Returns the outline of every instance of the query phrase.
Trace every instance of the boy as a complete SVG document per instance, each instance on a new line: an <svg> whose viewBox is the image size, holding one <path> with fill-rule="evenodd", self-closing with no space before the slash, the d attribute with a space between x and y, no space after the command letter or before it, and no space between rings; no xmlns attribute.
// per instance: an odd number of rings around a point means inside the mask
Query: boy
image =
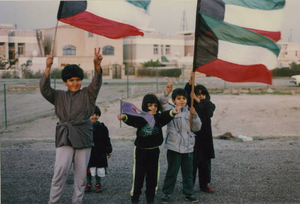
<svg viewBox="0 0 300 204"><path fill-rule="evenodd" d="M97 193L101 193L102 192L101 181L101 177L104 177L106 174L106 169L108 166L107 158L111 158L112 147L109 136L109 132L107 128L104 123L99 122L98 120L101 115L101 111L99 107L95 105L95 110L93 115L90 118L93 124L93 140L95 145L92 149L87 171L87 177L86 179L87 183L85 188L85 192L91 192L92 190L92 177L95 177L96 181L96 183L95 188Z"/></svg>
<svg viewBox="0 0 300 204"><path fill-rule="evenodd" d="M80 90L83 77L83 71L78 65L67 65L62 72L62 77L64 84L68 87L68 91L58 90L52 89L50 85L50 72L53 61L53 57L49 56L46 61L46 69L40 81L40 87L41 93L45 99L55 106L55 112L59 120L56 127L55 146L56 144L56 157L54 171L54 175L52 179L49 202L49 204L58 203L62 195L63 191L70 168L73 161L74 169L74 190L72 199L72 203L82 203L84 192L86 176L86 171L92 146L94 146L92 124L90 117L94 112L95 102L102 83L102 73L100 65L103 59L99 48L97 52L95 47L94 60L95 75L88 87L86 87Z"/></svg>
<svg viewBox="0 0 300 204"><path fill-rule="evenodd" d="M193 150L195 142L195 135L193 132L199 131L201 127L201 123L200 119L195 111L193 107L189 109L187 105L187 94L185 90L181 88L175 89L172 94L172 101L174 105L168 103L169 99L168 95L173 90L172 79L171 83L168 78L168 84L166 88L166 92L160 97L161 105L162 103L163 110L168 110L175 106L181 106L183 107L180 112L174 118L171 122L167 124L167 133L165 141L165 147L167 150L167 155L168 167L162 191L165 194L162 198L162 203L168 203L170 194L173 193L179 169L181 166L183 189L183 194L185 194L186 200L193 202L198 202L198 199L192 196L194 194L193 187ZM192 114L192 131L190 128L190 114Z"/></svg>

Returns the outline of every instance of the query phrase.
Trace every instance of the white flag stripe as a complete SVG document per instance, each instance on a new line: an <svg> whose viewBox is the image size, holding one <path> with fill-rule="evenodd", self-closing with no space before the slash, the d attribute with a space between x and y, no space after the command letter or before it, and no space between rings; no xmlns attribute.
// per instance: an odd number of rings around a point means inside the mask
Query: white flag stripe
<svg viewBox="0 0 300 204"><path fill-rule="evenodd" d="M131 25L136 27L140 29L146 29L148 26L150 22L151 18L149 14L143 9L135 6L123 0L115 1L107 0L99 1L91 0L86 4L88 5L86 11L90 12L104 18L122 23Z"/></svg>
<svg viewBox="0 0 300 204"><path fill-rule="evenodd" d="M265 48L258 46L252 46L233 43L225 41L219 40L218 53L218 59L219 59L233 63L238 64L244 65L263 64L269 69L273 69L276 68L277 62L277 58L275 54L269 50Z"/></svg>
<svg viewBox="0 0 300 204"><path fill-rule="evenodd" d="M248 8L234 5L230 5L226 4L225 7L225 12L224 21L238 26L249 28L262 30L269 31L280 31L283 21L284 9L276 10L261 10Z"/></svg>

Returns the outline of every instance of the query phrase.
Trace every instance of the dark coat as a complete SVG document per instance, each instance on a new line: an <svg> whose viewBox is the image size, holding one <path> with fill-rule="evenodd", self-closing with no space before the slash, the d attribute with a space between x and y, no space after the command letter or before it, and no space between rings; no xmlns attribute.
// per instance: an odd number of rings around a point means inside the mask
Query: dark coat
<svg viewBox="0 0 300 204"><path fill-rule="evenodd" d="M96 168L104 167L108 167L107 156L107 154L112 152L112 146L111 144L108 130L104 123L100 123L98 120L95 125L94 123L93 126L93 138L95 146L93 148L92 146L91 155L88 167L98 167Z"/></svg>
<svg viewBox="0 0 300 204"><path fill-rule="evenodd" d="M210 96L207 90L203 85L198 85L197 83L197 90L201 89L202 93L205 93L206 97L206 99L201 100L200 103L194 100L194 105L195 109L201 120L202 124L201 130L195 133L197 134L194 149L194 160L199 160L211 158L215 158L214 147L213 142L212 131L211 122L211 118L216 107L215 106L210 100ZM185 87L186 92L187 90L188 96L188 103L190 106L191 102L190 94L191 92L191 84L190 86L188 82Z"/></svg>
<svg viewBox="0 0 300 204"><path fill-rule="evenodd" d="M149 124L145 120L140 117L133 116L129 115L127 115L127 120L124 120L125 123L130 126L137 128L136 135L137 136L135 141L134 144L138 147L143 149L159 147L163 142L163 136L162 127L170 122L173 118L170 114L170 110L166 111L162 112L164 113L157 113L154 115L155 123L153 129L149 128Z"/></svg>

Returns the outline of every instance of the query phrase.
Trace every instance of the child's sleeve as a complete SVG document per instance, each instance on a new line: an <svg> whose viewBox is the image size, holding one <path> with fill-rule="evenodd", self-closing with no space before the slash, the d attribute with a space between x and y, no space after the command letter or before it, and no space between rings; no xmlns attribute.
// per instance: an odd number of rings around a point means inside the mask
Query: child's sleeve
<svg viewBox="0 0 300 204"><path fill-rule="evenodd" d="M144 120L139 117L137 117L129 115L125 115L126 118L123 120L124 123L128 125L133 127L138 128L140 123L142 123L140 122Z"/></svg>
<svg viewBox="0 0 300 204"><path fill-rule="evenodd" d="M197 132L200 131L201 127L202 127L202 123L198 115L198 113L196 117L194 115L192 118L192 130L193 132Z"/></svg>
<svg viewBox="0 0 300 204"><path fill-rule="evenodd" d="M174 117L175 115L172 114L172 110L166 110L168 111L164 111L163 114L162 112L159 118L159 121L156 122L159 122L160 126L164 126L170 122Z"/></svg>
<svg viewBox="0 0 300 204"><path fill-rule="evenodd" d="M52 88L51 89L51 84L50 75L48 78L44 75L46 74L42 74L42 78L40 80L40 84L39 82L40 87L40 91L43 97L52 104L54 105L55 97L56 90Z"/></svg>
<svg viewBox="0 0 300 204"><path fill-rule="evenodd" d="M164 111L169 110L173 108L169 103L168 100L169 102L169 96L164 93L160 96L159 101L161 103L162 107L162 111Z"/></svg>
<svg viewBox="0 0 300 204"><path fill-rule="evenodd" d="M96 71L94 72L95 74L91 82L88 87L88 90L90 98L92 101L96 101L96 99L97 97L102 84L102 74L98 74L98 72Z"/></svg>

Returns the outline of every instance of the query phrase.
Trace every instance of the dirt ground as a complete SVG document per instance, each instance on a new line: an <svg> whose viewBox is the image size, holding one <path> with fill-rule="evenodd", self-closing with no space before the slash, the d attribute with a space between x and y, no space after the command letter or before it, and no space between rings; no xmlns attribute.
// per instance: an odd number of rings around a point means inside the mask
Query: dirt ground
<svg viewBox="0 0 300 204"><path fill-rule="evenodd" d="M212 164L212 181L211 186L217 191L212 195L200 193L198 184L195 188L195 195L199 198L201 203L300 203L300 196L299 192L300 186L300 128L299 124L300 110L300 95L284 95L212 94L211 99L216 106L212 122L214 138L229 131L234 137L243 136L254 138L254 141L243 142L234 140L229 141L214 139L216 156ZM53 114L27 123L11 124L7 130L1 130L1 200L3 204L16 203L32 204L47 203L52 175L55 156L54 136L55 126L58 120ZM135 129L119 123L116 116L119 112L119 101L114 100L103 102L96 101L102 112L100 120L108 126L114 149L113 155L109 162L109 175L103 179L104 190L102 194L91 193L84 196L84 203L130 203L130 190L131 186ZM156 202L160 202L162 183L167 169L165 150L162 145L161 150L161 172ZM71 203L73 175L71 171L61 203ZM181 191L181 178L179 174L178 180L172 200L173 203L185 203ZM134 103L137 107L141 107L142 96L124 100ZM141 203L145 203L143 194Z"/></svg>

